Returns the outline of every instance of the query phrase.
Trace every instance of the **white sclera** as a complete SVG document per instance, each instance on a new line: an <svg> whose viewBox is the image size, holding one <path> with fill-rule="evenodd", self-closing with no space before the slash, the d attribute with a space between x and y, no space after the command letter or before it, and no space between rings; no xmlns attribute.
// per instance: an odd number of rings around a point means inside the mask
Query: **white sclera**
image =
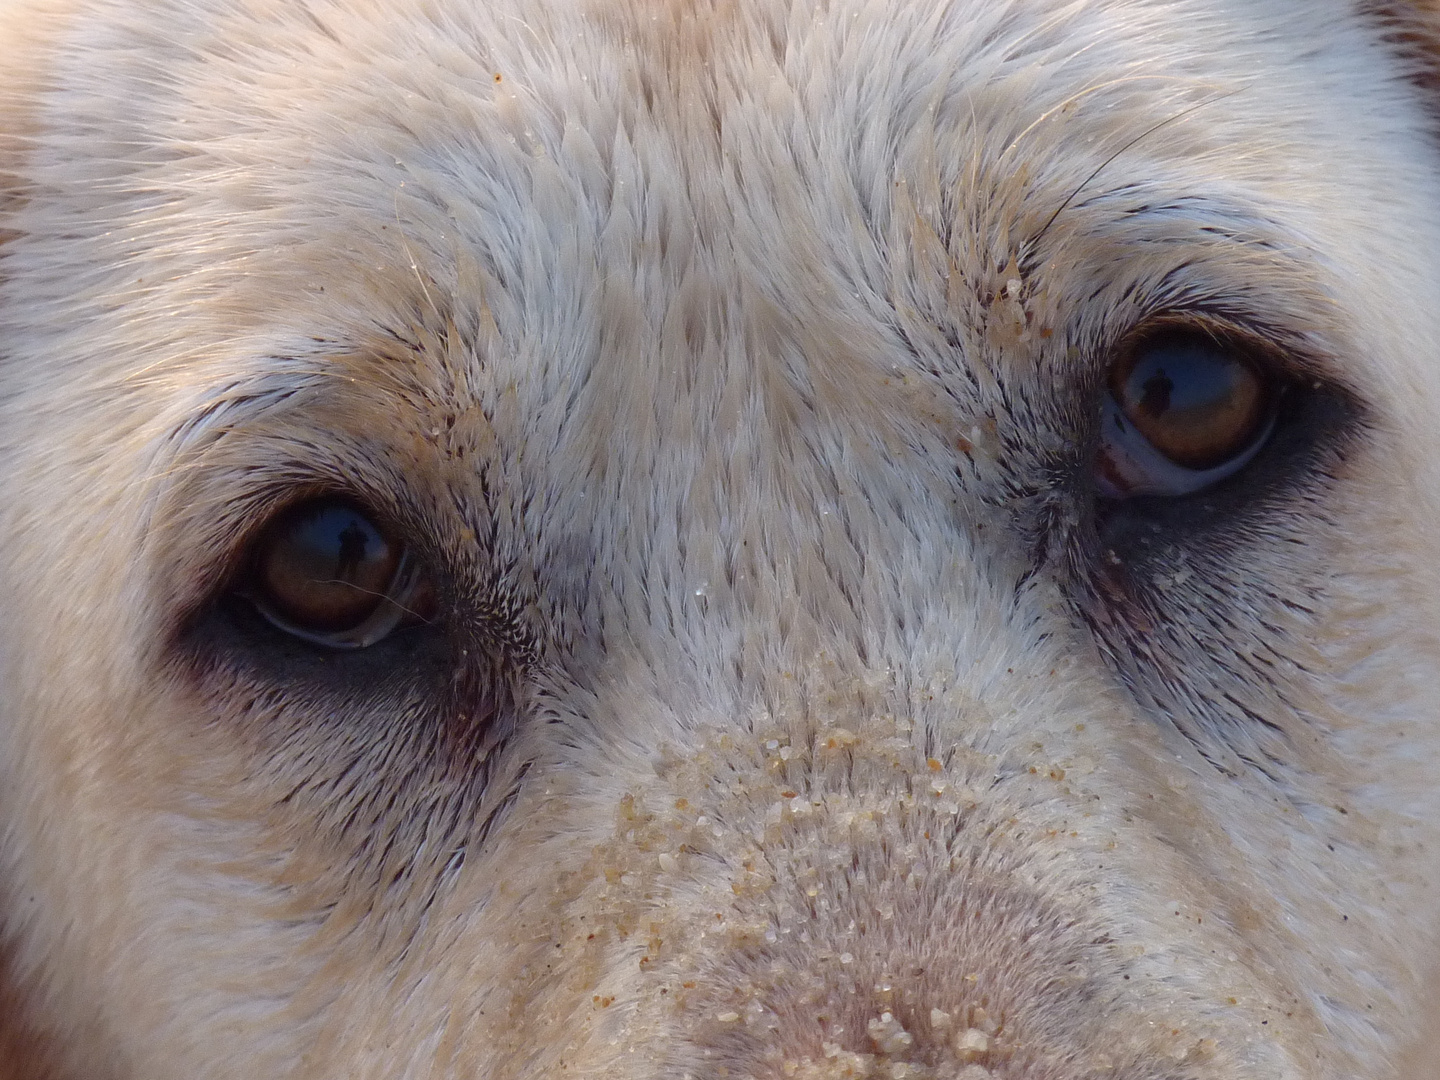
<svg viewBox="0 0 1440 1080"><path fill-rule="evenodd" d="M1275 418L1273 413L1246 449L1225 463L1210 469L1194 470L1176 464L1164 456L1126 419L1122 407L1112 394L1107 394L1104 402L1101 437L1101 455L1105 458L1107 468L1096 468L1097 486L1102 497L1119 500L1141 495L1182 496L1203 490L1233 475L1251 461L1265 444L1274 428Z"/></svg>

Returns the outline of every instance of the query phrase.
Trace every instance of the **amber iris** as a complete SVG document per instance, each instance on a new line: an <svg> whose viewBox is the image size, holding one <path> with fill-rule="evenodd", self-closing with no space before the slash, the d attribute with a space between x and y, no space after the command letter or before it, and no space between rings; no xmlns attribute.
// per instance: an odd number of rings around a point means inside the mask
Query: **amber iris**
<svg viewBox="0 0 1440 1080"><path fill-rule="evenodd" d="M1184 468L1202 470L1217 468L1248 450L1265 429L1271 410L1266 384L1242 350L1200 332L1175 330L1152 336L1139 343L1112 371L1110 387L1126 418L1145 439L1168 460Z"/></svg>
<svg viewBox="0 0 1440 1080"><path fill-rule="evenodd" d="M376 611L391 587L401 563L401 546L390 539L362 512L340 500L318 500L300 504L276 518L256 548L255 581L266 605L299 628L316 633L344 631L358 626Z"/></svg>

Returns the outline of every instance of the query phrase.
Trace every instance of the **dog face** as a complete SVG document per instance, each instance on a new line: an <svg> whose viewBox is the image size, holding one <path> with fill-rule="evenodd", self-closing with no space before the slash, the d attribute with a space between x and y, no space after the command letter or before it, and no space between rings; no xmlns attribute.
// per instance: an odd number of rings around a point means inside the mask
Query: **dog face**
<svg viewBox="0 0 1440 1080"><path fill-rule="evenodd" d="M7 1054L20 1076L1035 1080L1388 1077L1419 1026L1436 902L1440 518L1440 169L1421 76L1429 8L1363 12L1337 0L965 0L679 3L652 0L27 2L0 7L4 249L0 280L0 908Z"/></svg>

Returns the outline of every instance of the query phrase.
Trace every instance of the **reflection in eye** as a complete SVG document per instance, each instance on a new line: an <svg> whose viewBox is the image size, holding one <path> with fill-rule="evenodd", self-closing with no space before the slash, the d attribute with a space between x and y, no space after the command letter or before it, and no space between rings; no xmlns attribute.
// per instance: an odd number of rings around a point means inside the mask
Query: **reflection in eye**
<svg viewBox="0 0 1440 1080"><path fill-rule="evenodd" d="M1274 426L1277 391L1244 349L1199 331L1174 328L1146 338L1122 355L1110 372L1110 392L1104 404L1100 451L1096 464L1096 480L1102 495L1116 499L1143 494L1179 496L1201 490L1241 470L1263 446Z"/></svg>
<svg viewBox="0 0 1440 1080"><path fill-rule="evenodd" d="M427 620L434 609L433 590L418 565L399 541L382 530L367 513L344 499L322 498L303 502L281 513L265 530L253 552L250 578L240 590L272 624L302 639L339 648L358 648L378 642L402 624Z"/></svg>

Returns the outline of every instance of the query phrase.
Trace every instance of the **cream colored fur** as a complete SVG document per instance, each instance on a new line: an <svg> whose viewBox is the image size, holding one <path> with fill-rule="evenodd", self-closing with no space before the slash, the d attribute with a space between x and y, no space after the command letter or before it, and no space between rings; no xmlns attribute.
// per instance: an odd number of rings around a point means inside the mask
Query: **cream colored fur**
<svg viewBox="0 0 1440 1080"><path fill-rule="evenodd" d="M1381 1080L1429 1065L1440 876L1440 156L1418 70L1429 6L1391 8L1415 34L1333 0L3 0L0 19L0 1044L12 1076L128 1080L206 1077L1059 1080ZM1086 468L1106 344L1157 310L1207 304L1263 326L1355 405L1345 432L1313 432L1326 464L1174 541L1161 563L1106 568ZM452 583L447 676L381 651L351 676L232 668L226 640L198 630L257 525L299 490L352 491L401 521ZM509 696L488 722L480 708L498 678Z"/></svg>

